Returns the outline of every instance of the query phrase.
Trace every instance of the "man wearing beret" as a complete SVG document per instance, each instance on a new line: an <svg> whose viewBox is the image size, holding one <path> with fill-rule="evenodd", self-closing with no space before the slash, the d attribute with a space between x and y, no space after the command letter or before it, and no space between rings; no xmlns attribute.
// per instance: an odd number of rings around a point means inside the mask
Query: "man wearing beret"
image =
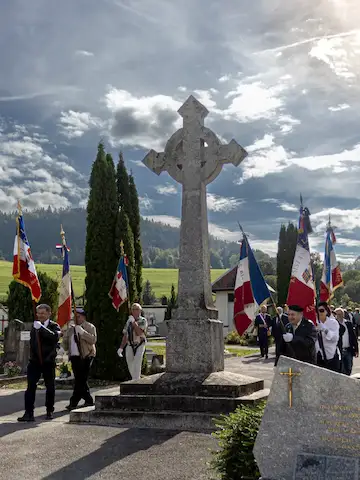
<svg viewBox="0 0 360 480"><path fill-rule="evenodd" d="M94 402L89 390L88 379L91 365L96 354L96 349L95 345L97 340L96 326L86 321L86 312L81 308L76 308L75 324L70 326L64 335L63 342L63 347L68 353L70 359L75 380L73 393L68 406L66 407L69 411L77 408L79 401L83 398L85 402L83 406L92 406Z"/></svg>
<svg viewBox="0 0 360 480"><path fill-rule="evenodd" d="M288 314L289 322L285 327L286 332L283 336L283 341L281 349L281 354L297 359L297 360L312 364L316 364L316 347L317 333L314 323L303 317L303 308L298 305L290 305Z"/></svg>

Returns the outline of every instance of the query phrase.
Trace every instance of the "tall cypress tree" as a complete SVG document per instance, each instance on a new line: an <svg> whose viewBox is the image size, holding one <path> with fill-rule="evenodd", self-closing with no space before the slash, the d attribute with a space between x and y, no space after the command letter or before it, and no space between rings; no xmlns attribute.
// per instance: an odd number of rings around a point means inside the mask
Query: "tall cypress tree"
<svg viewBox="0 0 360 480"><path fill-rule="evenodd" d="M119 208L123 208L129 220L131 219L133 214L131 201L130 194L129 180L129 176L126 169L124 159L121 151L119 155L119 160L117 166L117 173L116 177L118 201Z"/></svg>
<svg viewBox="0 0 360 480"><path fill-rule="evenodd" d="M88 320L96 326L98 334L97 349L97 357L94 363L93 373L95 377L110 380L125 378L124 367L120 367L119 359L116 352L120 344L122 335L118 312L113 307L108 295L116 270L118 258L115 246L116 225L118 210L115 169L111 157L106 155L103 144L99 142L97 157L93 164L90 179L90 191L87 209L87 228L85 257L86 277L85 281L86 289L86 307Z"/></svg>
<svg viewBox="0 0 360 480"><path fill-rule="evenodd" d="M142 293L142 288L143 284L142 277L142 269L143 265L142 250L140 235L140 217L139 200L137 191L133 175L131 174L129 177L129 181L130 199L132 210L132 215L129 219L131 228L133 234L134 240L135 265L136 271L136 284L137 296L140 300Z"/></svg>
<svg viewBox="0 0 360 480"><path fill-rule="evenodd" d="M297 241L298 230L293 223L289 223L288 226L282 225L279 234L279 238L277 258L277 292L278 302L280 305L286 303L292 267Z"/></svg>

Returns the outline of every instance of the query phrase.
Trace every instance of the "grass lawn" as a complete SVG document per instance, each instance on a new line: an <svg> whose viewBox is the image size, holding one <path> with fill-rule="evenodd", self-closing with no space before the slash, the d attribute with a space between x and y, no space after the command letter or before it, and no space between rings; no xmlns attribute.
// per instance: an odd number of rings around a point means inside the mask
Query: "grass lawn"
<svg viewBox="0 0 360 480"><path fill-rule="evenodd" d="M168 296L170 295L171 285L174 284L177 290L178 273L178 269L161 269L143 268L143 281L149 280L156 296L159 298L164 295ZM0 297L6 297L8 286L12 279L12 263L10 262L0 261ZM84 266L71 266L71 273L76 296L82 295L84 291L84 286L85 270ZM59 281L61 279L62 265L56 264L37 264L37 270L45 273ZM222 269L215 269L211 271L212 282L226 271Z"/></svg>

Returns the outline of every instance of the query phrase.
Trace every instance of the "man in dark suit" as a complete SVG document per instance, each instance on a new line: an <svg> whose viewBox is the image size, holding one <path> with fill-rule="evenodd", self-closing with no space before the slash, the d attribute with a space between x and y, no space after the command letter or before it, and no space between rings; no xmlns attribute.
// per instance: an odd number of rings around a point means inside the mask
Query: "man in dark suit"
<svg viewBox="0 0 360 480"><path fill-rule="evenodd" d="M55 370L57 350L58 343L61 332L60 328L58 324L50 320L51 312L51 308L45 304L37 305L36 311L38 320L35 320L30 335L30 358L27 370L27 381L28 385L25 394L25 414L17 419L20 422L34 422L34 406L37 384L42 374L46 388L46 419L51 420L53 416L55 397Z"/></svg>
<svg viewBox="0 0 360 480"><path fill-rule="evenodd" d="M350 376L352 371L353 365L353 358L358 357L359 353L358 340L357 340L351 320L345 320L344 310L341 308L337 308L335 311L336 317L339 323L340 328L339 333L339 340L338 347L340 351L341 357L341 373Z"/></svg>
<svg viewBox="0 0 360 480"><path fill-rule="evenodd" d="M288 314L289 322L285 327L286 333L282 335L283 339L282 345L280 350L280 354L288 356L307 363L316 364L316 348L317 332L314 324L309 320L303 317L303 308L297 305L290 305Z"/></svg>
<svg viewBox="0 0 360 480"><path fill-rule="evenodd" d="M274 366L276 366L281 353L281 347L283 340L284 327L289 323L288 315L283 313L283 307L277 307L277 314L271 321L271 333L274 338L275 342L275 361Z"/></svg>
<svg viewBox="0 0 360 480"><path fill-rule="evenodd" d="M256 316L254 324L257 329L258 342L260 347L261 357L268 358L268 337L270 336L271 318L269 314L267 314L267 306L263 304L260 308L260 313Z"/></svg>

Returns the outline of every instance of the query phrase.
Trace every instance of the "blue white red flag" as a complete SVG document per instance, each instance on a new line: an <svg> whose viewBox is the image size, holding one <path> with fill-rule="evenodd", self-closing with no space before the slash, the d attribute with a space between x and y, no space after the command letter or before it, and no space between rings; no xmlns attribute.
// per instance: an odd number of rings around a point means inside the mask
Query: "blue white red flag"
<svg viewBox="0 0 360 480"><path fill-rule="evenodd" d="M253 253L246 236L244 235L240 251L240 258L237 270L234 295L234 323L239 335L243 335L255 318L257 309L264 301L270 297L270 293L262 273Z"/></svg>
<svg viewBox="0 0 360 480"><path fill-rule="evenodd" d="M34 261L32 256L29 242L26 235L24 220L21 212L18 216L16 221L17 225L14 247L13 268L13 277L15 281L29 288L31 293L32 298L36 303L41 299L41 290L40 283L38 278Z"/></svg>
<svg viewBox="0 0 360 480"><path fill-rule="evenodd" d="M128 278L126 266L127 266L128 262L126 255L121 255L118 266L113 283L111 289L109 293L109 297L111 298L113 307L118 311L120 307L124 302L128 300Z"/></svg>
<svg viewBox="0 0 360 480"><path fill-rule="evenodd" d="M58 315L57 322L61 328L70 321L72 314L72 285L70 273L69 257L68 253L68 249L65 244L62 246L63 262L62 278L60 286L59 297Z"/></svg>
<svg viewBox="0 0 360 480"><path fill-rule="evenodd" d="M324 263L322 277L320 287L320 301L329 301L332 297L335 290L339 287L343 285L342 275L341 274L340 267L336 259L336 253L335 255L334 245L336 242L336 238L333 230L330 225L327 232L325 247Z"/></svg>
<svg viewBox="0 0 360 480"><path fill-rule="evenodd" d="M309 216L310 214L307 208L304 208L301 201L297 244L292 268L291 277L288 293L287 302L288 305L298 305L304 309L304 317L313 321L316 325L315 298L315 286L309 246L308 236L310 225Z"/></svg>

